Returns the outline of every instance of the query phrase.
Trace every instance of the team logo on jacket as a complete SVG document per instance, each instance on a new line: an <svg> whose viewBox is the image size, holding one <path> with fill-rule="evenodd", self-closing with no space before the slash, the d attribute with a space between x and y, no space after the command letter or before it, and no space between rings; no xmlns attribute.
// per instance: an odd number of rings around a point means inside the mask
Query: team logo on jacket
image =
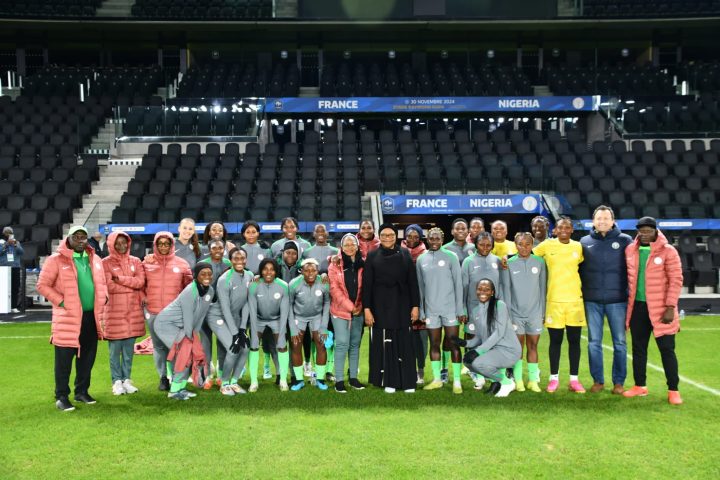
<svg viewBox="0 0 720 480"><path fill-rule="evenodd" d="M175 273L179 273L180 271L181 270L177 267L173 267L173 272Z"/></svg>
<svg viewBox="0 0 720 480"><path fill-rule="evenodd" d="M572 252L572 256L575 258L579 258L579 256L578 252Z"/></svg>
<svg viewBox="0 0 720 480"><path fill-rule="evenodd" d="M617 242L613 242L611 246L612 246L613 249L617 249L616 250L620 248L620 244Z"/></svg>
<svg viewBox="0 0 720 480"><path fill-rule="evenodd" d="M277 300L281 298L281 293L278 292L273 295L274 299L275 299Z"/></svg>
<svg viewBox="0 0 720 480"><path fill-rule="evenodd" d="M496 263L492 263L491 265L493 269L497 270L498 269L498 265Z"/></svg>
<svg viewBox="0 0 720 480"><path fill-rule="evenodd" d="M438 264L440 267L444 267L446 263L445 262L444 260L440 260L438 263Z"/></svg>
<svg viewBox="0 0 720 480"><path fill-rule="evenodd" d="M223 325L224 321L221 319L219 319L216 321L217 325Z"/></svg>
<svg viewBox="0 0 720 480"><path fill-rule="evenodd" d="M663 263L663 262L662 258L658 257L657 257L654 259L654 263L657 265L659 265Z"/></svg>
<svg viewBox="0 0 720 480"><path fill-rule="evenodd" d="M469 324L468 326L468 330L473 331L475 330L475 325L473 324Z"/></svg>
<svg viewBox="0 0 720 480"><path fill-rule="evenodd" d="M211 300L211 296L208 294L207 293L204 297L204 299L207 303L208 302Z"/></svg>
<svg viewBox="0 0 720 480"><path fill-rule="evenodd" d="M322 291L320 290L316 290L315 292L315 296L319 297L322 296Z"/></svg>
<svg viewBox="0 0 720 480"><path fill-rule="evenodd" d="M533 267L532 266L531 271L533 274L537 274L539 273L539 269L537 267Z"/></svg>

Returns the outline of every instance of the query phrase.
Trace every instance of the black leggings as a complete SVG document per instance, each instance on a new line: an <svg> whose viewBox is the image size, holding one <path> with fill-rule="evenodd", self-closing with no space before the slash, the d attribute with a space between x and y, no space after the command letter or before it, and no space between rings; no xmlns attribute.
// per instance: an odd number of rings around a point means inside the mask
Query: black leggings
<svg viewBox="0 0 720 480"><path fill-rule="evenodd" d="M643 302L634 302L630 323L630 329L632 336L633 371L635 384L639 386L646 386L647 353L649 340L653 333L653 328L649 318L647 304ZM678 390L679 376L677 358L675 352L675 334L655 337L660 354L666 378L668 389L674 391Z"/></svg>
<svg viewBox="0 0 720 480"><path fill-rule="evenodd" d="M563 332L567 331L569 358L570 375L578 376L581 351L580 342L582 327L566 326L564 330L555 328L548 328L548 332L550 337L549 353L550 365L550 371L551 375L557 375L559 372L559 367L562 343L563 343Z"/></svg>

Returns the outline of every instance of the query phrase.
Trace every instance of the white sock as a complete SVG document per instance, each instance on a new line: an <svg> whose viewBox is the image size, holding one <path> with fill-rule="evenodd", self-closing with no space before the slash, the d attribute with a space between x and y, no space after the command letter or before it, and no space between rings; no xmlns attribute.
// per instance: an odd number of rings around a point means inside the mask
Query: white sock
<svg viewBox="0 0 720 480"><path fill-rule="evenodd" d="M578 381L578 376L576 375L570 375L570 381Z"/></svg>
<svg viewBox="0 0 720 480"><path fill-rule="evenodd" d="M559 380L559 374L551 374L549 377L549 379L550 381L555 380Z"/></svg>
<svg viewBox="0 0 720 480"><path fill-rule="evenodd" d="M457 386L461 386L461 381L459 380L454 380L453 383L453 385Z"/></svg>

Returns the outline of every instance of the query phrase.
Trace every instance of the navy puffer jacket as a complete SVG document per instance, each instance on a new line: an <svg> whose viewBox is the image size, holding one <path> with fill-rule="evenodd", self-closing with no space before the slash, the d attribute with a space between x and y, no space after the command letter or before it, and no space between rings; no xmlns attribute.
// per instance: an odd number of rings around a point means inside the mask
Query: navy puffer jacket
<svg viewBox="0 0 720 480"><path fill-rule="evenodd" d="M583 250L584 261L580 265L580 274L582 283L583 301L604 304L627 302L628 296L627 270L625 256L625 248L634 241L630 236L621 232L615 224L613 227L604 237L595 230L580 240Z"/></svg>

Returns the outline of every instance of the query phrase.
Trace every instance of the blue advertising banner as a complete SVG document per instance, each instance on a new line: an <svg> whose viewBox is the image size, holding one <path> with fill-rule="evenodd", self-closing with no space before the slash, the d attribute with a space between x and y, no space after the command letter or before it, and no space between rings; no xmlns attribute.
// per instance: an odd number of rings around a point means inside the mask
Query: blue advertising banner
<svg viewBox="0 0 720 480"><path fill-rule="evenodd" d="M397 196L381 195L381 208L384 215L411 214L446 214L475 212L480 213L506 213L539 214L545 212L541 195L537 194L503 195L444 195L430 196L408 195Z"/></svg>
<svg viewBox="0 0 720 480"><path fill-rule="evenodd" d="M720 229L720 219L657 219L659 229L664 230L716 230ZM632 232L636 231L637 219L617 219L616 223L619 229L625 232ZM592 229L592 219L584 219L576 222L575 229L588 231Z"/></svg>
<svg viewBox="0 0 720 480"><path fill-rule="evenodd" d="M347 98L341 97L298 98L294 97L278 98L266 98L265 113L376 113L469 112L560 112L595 111L599 109L600 96L549 96L545 97L351 97Z"/></svg>

